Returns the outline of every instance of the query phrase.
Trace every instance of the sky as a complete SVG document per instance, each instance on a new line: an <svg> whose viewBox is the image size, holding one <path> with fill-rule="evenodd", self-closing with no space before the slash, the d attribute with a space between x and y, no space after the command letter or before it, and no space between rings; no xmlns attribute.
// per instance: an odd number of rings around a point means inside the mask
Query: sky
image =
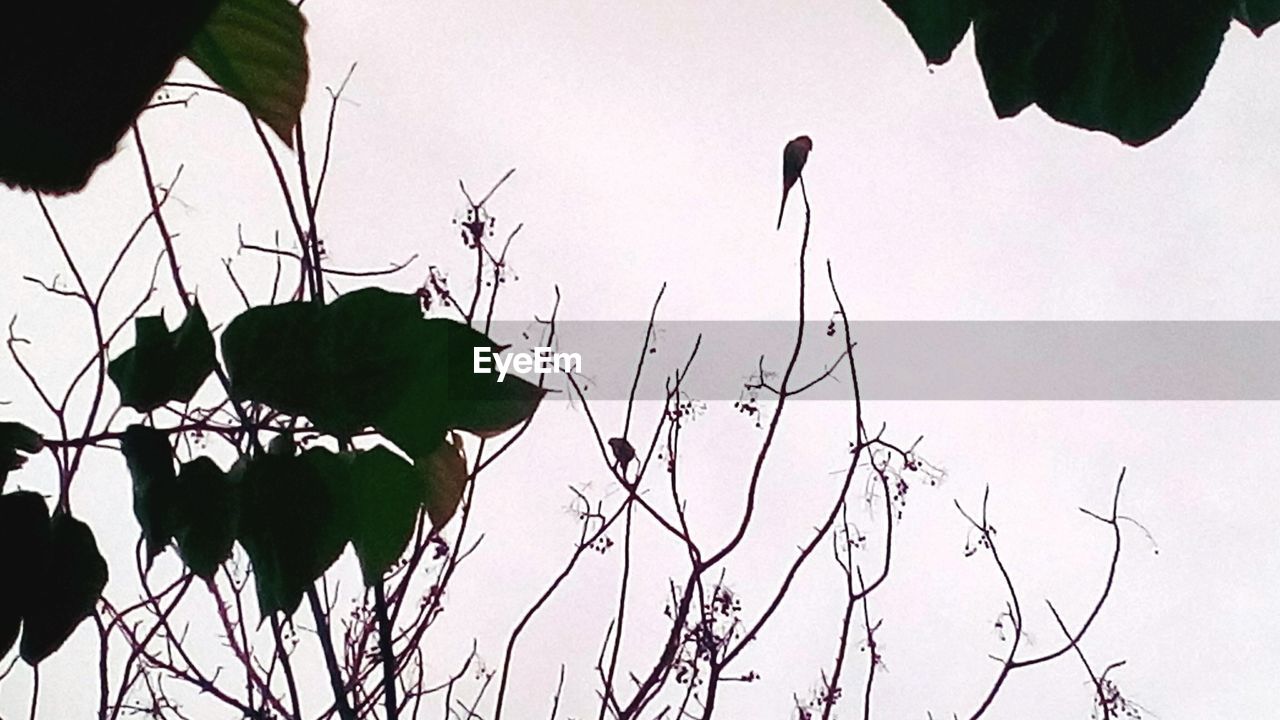
<svg viewBox="0 0 1280 720"><path fill-rule="evenodd" d="M642 321L665 282L660 316L673 321L795 320L796 256L803 217L794 192L781 232L775 231L782 144L803 132L814 139L804 181L812 207L811 273L829 258L851 320L1275 320L1280 315L1274 238L1280 93L1262 79L1280 58L1280 41L1232 28L1197 106L1167 134L1136 151L1109 137L1056 124L1034 108L1009 121L993 117L968 37L947 66L928 69L905 30L881 2L741 3L440 2L308 0L312 81L304 121L313 158L321 146L329 94L357 64L338 109L333 156L318 224L334 267L373 268L420 255L389 287L411 291L435 264L463 283L471 263L453 223L465 206L457 181L480 193L512 167L517 171L489 205L502 229L523 223L496 316L521 322L548 312L559 288L562 319ZM952 500L976 509L987 486L1003 552L1019 582L1038 647L1057 640L1043 598L1078 620L1106 573L1108 533L1077 508L1105 510L1120 469L1127 468L1121 508L1151 534L1128 523L1116 588L1083 646L1095 665L1127 660L1114 678L1156 718L1261 717L1280 702L1273 678L1280 667L1280 538L1274 529L1280 409L1272 402L881 402L866 404L868 422L906 445L922 435L921 455L947 472L941 486L912 488L889 583L871 599L887 670L875 683L874 716L925 718L972 712L1003 648L991 625L1005 600L989 558L962 556L968 530ZM482 480L475 519L486 539L455 587L431 646L441 676L477 642L490 667L499 664L508 631L572 552L571 486L616 503L582 410L556 398L543 404L527 436ZM219 258L230 257L250 288L269 282L270 263L236 252L237 232L262 245L290 231L270 170L241 107L201 93L184 107L155 110L142 119L148 154L164 183L182 166L170 215L186 275L217 324L238 310ZM833 492L851 430L846 402L797 403L762 479L761 518L726 578L754 614ZM581 717L596 710L592 670L618 577L616 553L591 558L521 641L511 682L510 717L546 716L560 664L566 663L566 707ZM809 567L764 637L740 661L763 679L725 689L723 717L785 717L830 663L841 600L829 556ZM0 314L33 343L22 350L56 386L86 354L83 318L21 277L65 275L33 197L0 191ZM710 538L726 538L761 433L726 402L710 402L685 438L690 511ZM82 194L49 204L77 259L96 277L148 206L135 149L128 139ZM1088 678L1072 658L1014 675L987 718L1082 718L1090 711ZM116 568L136 539L123 463L104 453L79 477L75 501ZM650 528L637 530L637 605L624 658L640 663L654 651L667 578L680 571L678 551ZM95 643L86 625L48 665L41 716L82 717L97 699L77 678ZM0 368L4 414L52 429L11 362ZM112 301L116 313L136 302L160 243L148 230L149 248ZM0 689L0 718L24 717L31 675L20 669ZM49 492L52 464L38 458L12 482ZM148 309L178 318L177 300L165 284ZM810 315L824 320L835 307L829 295L813 287ZM593 409L605 423L620 426L625 408L605 401ZM668 368L688 349L661 347ZM128 578L117 578L108 590L127 597ZM859 716L853 703L837 706L841 717ZM786 348L761 348L778 365Z"/></svg>

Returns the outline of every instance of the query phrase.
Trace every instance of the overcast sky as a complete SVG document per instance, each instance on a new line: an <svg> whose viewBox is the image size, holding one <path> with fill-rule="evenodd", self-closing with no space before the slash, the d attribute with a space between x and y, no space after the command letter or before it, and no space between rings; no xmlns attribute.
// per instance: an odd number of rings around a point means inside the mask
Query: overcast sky
<svg viewBox="0 0 1280 720"><path fill-rule="evenodd" d="M480 192L513 166L518 171L490 205L502 228L524 223L511 260L520 279L504 291L498 316L519 321L549 310L558 284L562 318L641 321L664 281L663 317L690 320L787 320L795 318L795 256L803 215L794 193L782 232L775 232L782 144L802 132L815 142L804 176L813 210L812 263L830 258L852 320L1280 320L1275 213L1280 93L1268 82L1280 57L1280 40L1232 29L1198 104L1172 131L1140 150L1050 121L1034 108L1007 122L994 119L968 37L947 66L928 70L905 30L880 2L650 2L438 3L308 1L313 82L305 118L312 155L319 155L328 94L358 62L340 110L319 228L335 267L370 268L421 255L390 287L412 290L435 263L465 282L470 262L451 223L464 205L456 183ZM963 558L966 528L951 499L976 507L989 483L993 515L1040 647L1057 642L1044 597L1078 621L1106 572L1108 532L1076 508L1105 510L1119 469L1129 467L1121 509L1151 531L1159 548L1128 524L1117 586L1085 646L1096 666L1127 659L1115 680L1158 718L1263 717L1280 703L1274 679L1280 667L1280 536L1274 529L1280 410L1275 403L993 402L869 402L867 420L904 444L923 434L922 455L948 472L941 487L912 489L890 583L871 600L888 671L876 683L876 716L921 718L971 712L997 668L986 656L1003 648L991 625L1005 601L989 558ZM571 484L615 501L582 412L549 400L516 450L483 479L476 519L487 538L454 587L445 621L430 642L442 675L479 639L483 657L498 665L507 632L572 550ZM218 324L237 310L219 259L235 255L237 226L252 243L290 234L272 175L240 107L203 93L183 108L149 112L142 125L158 177L184 169L169 213L189 280ZM847 405L797 404L763 480L761 521L728 577L751 618L818 517L850 439ZM571 713L594 713L593 668L617 576L617 554L594 558L530 630L516 658L510 717L544 717L562 661ZM764 680L725 689L723 718L783 718L830 664L841 600L827 555L805 573L785 609L742 664ZM65 381L87 351L80 311L19 279L64 273L32 197L0 191L0 314L35 344L26 351L54 384ZM727 403L712 403L686 437L691 510L716 544L740 506L749 451L763 436ZM50 204L77 257L95 278L147 206L136 153L129 140L80 195ZM1087 677L1071 657L1015 675L988 718L1085 718L1091 705ZM128 480L118 456L103 455L77 480L76 510L92 524L113 568L127 566L137 529L128 512ZM678 549L642 530L632 658L652 655L668 575L680 571ZM43 717L82 717L96 703L95 688L76 680L96 642L86 624L44 674ZM0 368L4 415L53 431L13 366ZM0 717L25 714L30 674L20 669L0 693ZM51 492L51 462L36 461L13 482ZM261 289L267 262L240 255L236 267ZM596 408L609 427L621 425L621 404ZM170 288L149 307L180 316ZM835 304L815 294L809 312L825 320ZM132 289L117 296L117 312L136 299ZM663 347L670 368L686 349ZM783 348L761 349L781 366ZM860 654L846 682L862 677Z"/></svg>

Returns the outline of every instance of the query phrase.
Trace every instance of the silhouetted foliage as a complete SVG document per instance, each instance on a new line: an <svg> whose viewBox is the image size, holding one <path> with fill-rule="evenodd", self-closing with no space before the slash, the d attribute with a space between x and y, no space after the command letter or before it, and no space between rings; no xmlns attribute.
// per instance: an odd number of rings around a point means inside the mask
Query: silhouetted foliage
<svg viewBox="0 0 1280 720"><path fill-rule="evenodd" d="M1143 145L1171 128L1194 104L1215 61L1228 24L1234 17L1259 35L1280 19L1280 2L1265 0L1048 0L1033 3L1017 0L884 0L903 22L930 64L946 63L969 27L973 26L976 52L996 115L1011 118L1034 103L1059 122L1109 133L1129 145Z"/></svg>
<svg viewBox="0 0 1280 720"><path fill-rule="evenodd" d="M0 181L11 186L54 193L76 192L84 187L96 166L113 155L119 141L170 72L177 59L186 54L231 96L238 98L289 143L306 91L307 59L302 37L306 26L296 6L288 0L135 0L128 2L73 2L66 0L20 0L0 11Z"/></svg>

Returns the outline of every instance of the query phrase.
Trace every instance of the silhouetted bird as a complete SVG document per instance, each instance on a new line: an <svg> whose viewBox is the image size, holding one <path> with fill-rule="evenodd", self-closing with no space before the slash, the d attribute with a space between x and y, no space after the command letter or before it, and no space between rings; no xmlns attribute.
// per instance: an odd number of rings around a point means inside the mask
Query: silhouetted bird
<svg viewBox="0 0 1280 720"><path fill-rule="evenodd" d="M635 451L633 447L625 438L616 437L608 440L608 445L614 454L616 464L624 475L630 463L635 460Z"/></svg>
<svg viewBox="0 0 1280 720"><path fill-rule="evenodd" d="M783 161L783 192L777 227L780 228L788 195L791 189L800 177L808 155L812 148L812 141L808 136L802 135L788 142L784 148Z"/></svg>

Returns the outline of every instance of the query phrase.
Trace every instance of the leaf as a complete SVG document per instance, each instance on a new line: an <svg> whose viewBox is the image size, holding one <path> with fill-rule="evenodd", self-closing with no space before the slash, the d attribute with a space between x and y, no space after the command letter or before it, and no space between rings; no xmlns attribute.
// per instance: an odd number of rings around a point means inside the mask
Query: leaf
<svg viewBox="0 0 1280 720"><path fill-rule="evenodd" d="M1105 131L1129 145L1141 145L1164 133L1193 106L1216 57L1233 11L1233 0L1048 0L1033 4L1012 0L977 0L974 23L977 54L994 108L1000 117L1013 116L1033 102L1058 121L1088 129Z"/></svg>
<svg viewBox="0 0 1280 720"><path fill-rule="evenodd" d="M265 404L286 414L311 416L317 404L317 393L325 392L315 361L322 308L311 302L291 302L277 305L253 307L241 313L229 323L221 338L222 352L232 388L231 395L237 401L249 400Z"/></svg>
<svg viewBox="0 0 1280 720"><path fill-rule="evenodd" d="M415 295L392 293L376 288L366 288L342 295L326 307L315 359L329 391L321 396L329 402L323 409L328 423L362 427L377 427L390 410L405 400L422 372L432 373L435 361L423 346L420 335L425 324L419 300Z"/></svg>
<svg viewBox="0 0 1280 720"><path fill-rule="evenodd" d="M48 564L49 534L49 513L44 499L38 493L21 491L0 496L0 657L4 657L17 639L24 610L33 604L33 592L40 573Z"/></svg>
<svg viewBox="0 0 1280 720"><path fill-rule="evenodd" d="M1053 16L1037 12L1024 12L1025 8L994 1L978 0L973 23L976 55L982 71L992 105L998 117L1004 118L1016 115L1035 101L1037 94L1035 71L1036 58L1053 30Z"/></svg>
<svg viewBox="0 0 1280 720"><path fill-rule="evenodd" d="M412 533L425 497L425 486L412 465L386 448L378 446L368 451L357 452L352 460L344 510L350 514L351 540L360 561L365 584L371 586L379 583L386 572L403 553Z"/></svg>
<svg viewBox="0 0 1280 720"><path fill-rule="evenodd" d="M1134 147L1148 142L1171 128L1194 104L1214 63L1232 15L1259 34L1280 19L1280 0L1043 0L1034 4L1019 0L884 0L901 19L930 63L946 63L972 19L976 51L993 108L999 118L1012 117L1034 103L1059 122L1107 133Z"/></svg>
<svg viewBox="0 0 1280 720"><path fill-rule="evenodd" d="M17 470L25 465L26 457L18 453L35 453L43 450L43 439L40 434L23 424L16 422L0 422L0 489L2 491L9 472Z"/></svg>
<svg viewBox="0 0 1280 720"><path fill-rule="evenodd" d="M218 568L230 555L236 536L238 508L236 488L215 462L205 456L182 465L176 484L177 501L174 522L174 535L177 541L178 552L189 569L203 579L211 579Z"/></svg>
<svg viewBox="0 0 1280 720"><path fill-rule="evenodd" d="M343 462L328 450L312 449L297 458L266 454L250 458L233 468L232 475L240 484L240 522L237 537L252 561L260 611L264 616L281 610L290 616L297 608L305 591L339 556L349 537L335 506L337 486L344 477Z"/></svg>
<svg viewBox="0 0 1280 720"><path fill-rule="evenodd" d="M173 452L166 434L153 428L134 424L126 429L121 441L121 449L132 477L133 509L147 547L147 565L149 569L154 558L163 552L173 538L176 524L175 506L177 499Z"/></svg>
<svg viewBox="0 0 1280 720"><path fill-rule="evenodd" d="M215 346L204 315L198 305L194 305L177 330L171 333L161 316L140 317L135 320L135 345L110 363L107 373L120 392L122 404L143 413L149 412L171 401L188 402L216 367Z"/></svg>
<svg viewBox="0 0 1280 720"><path fill-rule="evenodd" d="M297 124L306 93L308 77L308 58L304 40L306 22L298 8L288 0L223 0L191 43L187 56L216 83L246 106L254 116L262 120L291 148L293 143L292 133Z"/></svg>
<svg viewBox="0 0 1280 720"><path fill-rule="evenodd" d="M430 319L417 323L405 342L415 346L415 365L408 377L410 384L373 425L411 457L421 457L434 451L445 431L462 430L484 437L492 437L526 420L533 414L545 393L542 389L518 377L508 376L500 383L496 373L476 373L473 368L476 347L489 352L503 349L483 334L465 325L444 319Z"/></svg>
<svg viewBox="0 0 1280 720"><path fill-rule="evenodd" d="M9 2L0 13L0 183L54 194L78 191L85 185L96 166L114 154L118 142L172 68L218 0L135 0L131 2L82 2L78 0L42 0L38 2Z"/></svg>
<svg viewBox="0 0 1280 720"><path fill-rule="evenodd" d="M43 448L43 438L38 432L21 423L15 422L0 422L0 447L19 450L28 453L40 452Z"/></svg>
<svg viewBox="0 0 1280 720"><path fill-rule="evenodd" d="M424 330L433 346L443 341L444 348L435 362L443 362L447 372L447 385L442 409L446 428L466 431L482 437L491 437L506 431L525 421L533 414L545 393L543 389L518 377L509 376L499 383L496 373L475 373L474 368L475 349L482 347L489 351L502 349L485 335L465 325L442 319L428 320Z"/></svg>
<svg viewBox="0 0 1280 720"><path fill-rule="evenodd" d="M19 653L27 663L34 666L57 650L69 637L82 620L90 615L108 580L107 564L99 552L91 529L80 521L59 510L50 520L48 560L33 588L32 603L26 608Z"/></svg>
<svg viewBox="0 0 1280 720"><path fill-rule="evenodd" d="M1238 0L1235 12L1235 18L1248 27L1257 37L1261 37L1266 30L1280 20L1280 0Z"/></svg>
<svg viewBox="0 0 1280 720"><path fill-rule="evenodd" d="M455 437L455 443L442 442L432 452L417 460L416 465L425 480L427 513L435 529L441 530L454 515L463 496L469 476L460 440Z"/></svg>
<svg viewBox="0 0 1280 720"><path fill-rule="evenodd" d="M971 23L973 0L884 0L886 4L905 25L929 64L933 65L947 63L955 48L963 38Z"/></svg>
<svg viewBox="0 0 1280 720"><path fill-rule="evenodd" d="M173 387L171 399L186 403L192 398L204 382L216 370L215 344L209 329L206 318L198 304L193 304L182 324L174 332L171 338L173 350Z"/></svg>
<svg viewBox="0 0 1280 720"><path fill-rule="evenodd" d="M496 374L473 373L474 347L499 348L483 334L453 321L423 318L418 296L368 288L342 295L326 307L300 302L247 310L230 323L221 340L234 398L262 403L282 412L306 417L320 430L344 439L372 426L412 458L422 456L434 449L447 429L459 429L489 437L524 421L535 411L544 391L521 379L510 377L499 384Z"/></svg>

